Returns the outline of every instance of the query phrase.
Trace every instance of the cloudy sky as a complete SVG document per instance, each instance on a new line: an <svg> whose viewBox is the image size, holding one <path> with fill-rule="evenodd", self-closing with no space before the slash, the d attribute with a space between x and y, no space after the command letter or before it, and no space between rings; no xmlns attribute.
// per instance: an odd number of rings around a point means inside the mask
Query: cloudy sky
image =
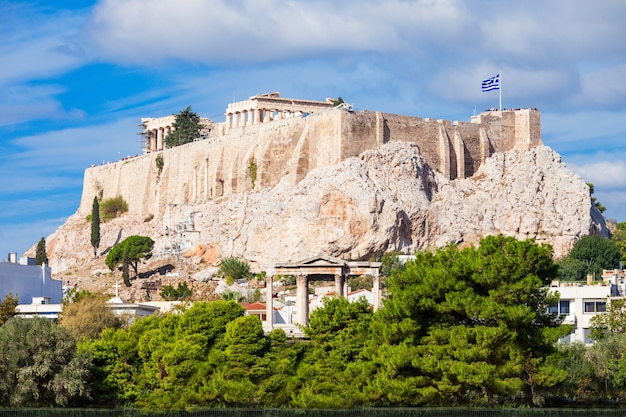
<svg viewBox="0 0 626 417"><path fill-rule="evenodd" d="M626 2L622 0L528 0L524 1L458 0L114 0L14 1L0 0L0 202L0 260L9 252L22 252L53 232L79 205L85 167L140 153L139 118L176 114L189 105L202 116L223 122L226 104L261 93L277 91L283 96L316 100L340 96L356 108L467 122L473 114L498 105L498 91L481 93L481 81L500 72L504 108L537 107L542 113L543 142L559 153L570 168L595 185L595 194L606 207L605 217L626 222L626 24Z"/></svg>

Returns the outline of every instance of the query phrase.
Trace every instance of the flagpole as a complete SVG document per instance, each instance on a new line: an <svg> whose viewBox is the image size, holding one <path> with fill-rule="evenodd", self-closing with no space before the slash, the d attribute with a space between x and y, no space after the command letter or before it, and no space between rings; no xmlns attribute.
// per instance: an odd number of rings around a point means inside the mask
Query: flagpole
<svg viewBox="0 0 626 417"><path fill-rule="evenodd" d="M500 72L499 79L499 106L501 112L502 110L502 77Z"/></svg>

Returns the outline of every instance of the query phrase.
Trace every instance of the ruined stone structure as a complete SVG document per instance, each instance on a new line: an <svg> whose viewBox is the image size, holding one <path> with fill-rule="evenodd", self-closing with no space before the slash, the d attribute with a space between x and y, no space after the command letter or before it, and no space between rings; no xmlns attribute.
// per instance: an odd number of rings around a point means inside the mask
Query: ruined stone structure
<svg viewBox="0 0 626 417"><path fill-rule="evenodd" d="M369 275L373 277L373 284L372 291L374 295L374 311L379 310L381 301L379 271L381 262L353 261L344 261L340 259L326 256L318 256L292 263L283 263L277 264L272 272L276 275L292 275L296 277L297 288L296 293L296 321L298 325L308 326L309 316L309 308L308 283L312 280L324 280L333 279L335 286L335 293L337 297L346 297L348 293L348 277L353 276ZM273 324L271 320L273 315L272 297L267 297L267 309L268 327L272 328ZM272 277L270 273L266 278L267 291L272 292Z"/></svg>
<svg viewBox="0 0 626 417"><path fill-rule="evenodd" d="M317 101L297 99L281 98L278 92L270 93L253 96L248 100L229 104L225 113L226 119L225 123L218 126L217 130L218 134L224 134L237 127L269 122L285 118L306 116L317 111L333 109L333 100L328 98L325 102Z"/></svg>
<svg viewBox="0 0 626 417"><path fill-rule="evenodd" d="M150 153L116 163L88 168L85 173L83 192L79 212L88 215L94 195L108 198L120 195L127 201L131 215L164 217L172 205L181 206L209 201L227 195L275 185L285 179L294 186L313 169L338 164L365 151L393 141L416 143L429 165L449 179L470 177L491 154L513 149L526 150L542 144L539 111L532 109L486 112L472 118L472 122L454 122L364 110L356 112L334 108L331 103L281 98L274 94L255 96L243 102L230 104L226 112L228 120L219 127L212 125L211 135L206 139L162 151L164 138L171 129L172 117L152 119L144 124L152 133L146 137L150 139ZM155 160L159 154L164 164L159 168Z"/></svg>
<svg viewBox="0 0 626 417"><path fill-rule="evenodd" d="M269 122L286 118L307 116L317 111L333 109L333 100L319 101L297 99L281 98L278 92L252 96L247 100L228 104L225 114L227 120L222 123L215 123L207 118L200 119L204 128L199 139L207 139L209 135L222 136L226 134L233 128ZM148 153L165 150L165 138L174 130L173 126L175 119L175 115L156 118L142 118L140 125L144 128L140 134L144 136L144 153Z"/></svg>
<svg viewBox="0 0 626 417"><path fill-rule="evenodd" d="M140 133L143 137L143 147L144 153L147 153L161 151L165 149L165 138L174 131L175 115L156 118L142 118L139 125L144 129ZM201 138L206 137L210 134L213 124L211 120L207 118L201 118L201 123L204 127L201 132Z"/></svg>

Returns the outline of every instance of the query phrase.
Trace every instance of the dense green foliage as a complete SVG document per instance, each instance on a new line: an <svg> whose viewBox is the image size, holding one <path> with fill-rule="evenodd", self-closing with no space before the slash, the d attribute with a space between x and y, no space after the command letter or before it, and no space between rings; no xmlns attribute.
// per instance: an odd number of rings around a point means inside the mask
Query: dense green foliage
<svg viewBox="0 0 626 417"><path fill-rule="evenodd" d="M99 216L103 221L107 221L115 218L128 211L128 205L126 201L120 196L116 196L116 197L105 199L99 204L100 208L99 212L100 216ZM93 220L93 214L92 216L92 222Z"/></svg>
<svg viewBox="0 0 626 417"><path fill-rule="evenodd" d="M620 251L621 259L622 262L626 261L626 222L617 223L615 229L612 234L611 239L618 247Z"/></svg>
<svg viewBox="0 0 626 417"><path fill-rule="evenodd" d="M4 300L0 304L0 326L2 326L5 322L16 314L16 310L18 303L18 297L13 295L11 292L6 295Z"/></svg>
<svg viewBox="0 0 626 417"><path fill-rule="evenodd" d="M200 122L200 116L191 110L191 106L188 107L175 115L175 120L173 124L174 129L165 139L167 147L172 147L182 145L191 142L200 136L200 132L202 128L202 124Z"/></svg>
<svg viewBox="0 0 626 417"><path fill-rule="evenodd" d="M624 310L617 304L595 323L599 341L594 346L558 345L555 341L571 329L560 325L560 318L547 312L558 301L545 286L556 274L551 247L501 236L484 238L478 247L458 248L452 246L432 252L420 252L400 269L391 269L384 306L375 313L364 299L351 303L343 298L331 298L311 313L306 340L290 340L280 328L265 334L258 316L244 315L244 309L234 301L197 302L178 312L144 318L125 328L107 328L98 336L83 338L79 350L91 354L92 406L133 406L160 410L209 407L297 407L313 409L330 408L449 406L545 406L567 402L587 405L596 401L622 402L626 397L626 346Z"/></svg>
<svg viewBox="0 0 626 417"><path fill-rule="evenodd" d="M250 267L248 263L233 257L222 259L218 272L218 277L224 278L229 286L230 285L237 280L242 279L246 279L251 277Z"/></svg>
<svg viewBox="0 0 626 417"><path fill-rule="evenodd" d="M615 242L609 239L594 235L592 236L583 236L577 241L568 255L569 259L576 259L583 262L587 265L586 274L592 274L596 278L600 277L603 269L613 269L619 267L621 256L619 248Z"/></svg>
<svg viewBox="0 0 626 417"><path fill-rule="evenodd" d="M101 240L100 231L100 210L98 198L95 195L92 204L91 227L91 244L94 250L94 258L97 257L97 251L100 244L100 238Z"/></svg>
<svg viewBox="0 0 626 417"><path fill-rule="evenodd" d="M121 327L122 322L118 316L109 308L105 304L107 300L104 296L97 295L87 292L79 293L73 299L65 304L59 319L59 324L64 328L68 330L76 340L81 340L85 338L98 338L104 329Z"/></svg>
<svg viewBox="0 0 626 417"><path fill-rule="evenodd" d="M189 297L192 293L192 289L187 286L187 283L179 283L175 289L172 285L166 285L162 287L159 294L165 300L171 301L174 300L178 300Z"/></svg>
<svg viewBox="0 0 626 417"><path fill-rule="evenodd" d="M0 399L0 404L6 406L49 406L58 405L63 406L73 404L78 400L89 398L89 386L88 382L90 363L90 355L85 351L78 351L74 339L68 331L43 318L26 318L14 317L0 327Z"/></svg>
<svg viewBox="0 0 626 417"><path fill-rule="evenodd" d="M45 263L47 264L48 263L48 259L46 251L46 244L45 239L43 236L38 243L36 249L36 265L41 265Z"/></svg>
<svg viewBox="0 0 626 417"><path fill-rule="evenodd" d="M106 258L105 263L112 271L121 264L129 265L133 268L135 275L135 279L138 275L138 264L142 259L150 257L154 242L150 237L134 235L127 238L113 247L108 253Z"/></svg>

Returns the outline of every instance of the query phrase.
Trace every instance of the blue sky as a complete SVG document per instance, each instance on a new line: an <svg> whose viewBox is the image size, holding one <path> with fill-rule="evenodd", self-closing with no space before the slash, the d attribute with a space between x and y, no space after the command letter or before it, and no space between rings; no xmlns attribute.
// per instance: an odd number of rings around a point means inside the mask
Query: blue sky
<svg viewBox="0 0 626 417"><path fill-rule="evenodd" d="M0 260L9 252L22 252L53 232L79 205L85 167L141 152L137 126L141 117L158 117L177 113L190 105L199 115L223 122L227 103L261 93L277 91L283 96L317 100L340 96L356 108L468 122L473 113L498 105L498 92L481 93L480 82L500 72L504 108L536 107L542 112L543 142L559 153L570 168L595 185L597 198L607 207L605 217L626 222L626 18L626 3L622 0L583 1L579 0L471 0L343 0L192 0L0 1L0 223Z"/></svg>

